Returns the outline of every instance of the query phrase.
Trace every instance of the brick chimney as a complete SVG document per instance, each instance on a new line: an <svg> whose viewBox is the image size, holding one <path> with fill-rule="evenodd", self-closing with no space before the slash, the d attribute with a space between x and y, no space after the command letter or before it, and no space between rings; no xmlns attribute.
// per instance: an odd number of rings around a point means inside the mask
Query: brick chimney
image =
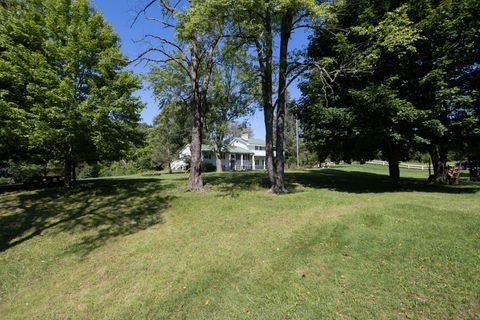
<svg viewBox="0 0 480 320"><path fill-rule="evenodd" d="M248 141L249 139L249 135L248 131L245 131L241 133L241 138Z"/></svg>

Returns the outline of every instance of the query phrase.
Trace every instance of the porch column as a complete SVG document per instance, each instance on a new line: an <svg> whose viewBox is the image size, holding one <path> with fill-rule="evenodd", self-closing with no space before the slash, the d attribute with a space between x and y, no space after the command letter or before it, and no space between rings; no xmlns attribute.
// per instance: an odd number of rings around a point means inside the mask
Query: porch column
<svg viewBox="0 0 480 320"><path fill-rule="evenodd" d="M255 157L256 156L252 155L252 161L251 159L252 163L252 170L255 170Z"/></svg>
<svg viewBox="0 0 480 320"><path fill-rule="evenodd" d="M240 164L240 168L242 171L243 167L243 154L241 154Z"/></svg>
<svg viewBox="0 0 480 320"><path fill-rule="evenodd" d="M264 158L263 163L263 169L266 169L266 160L265 162L266 158Z"/></svg>

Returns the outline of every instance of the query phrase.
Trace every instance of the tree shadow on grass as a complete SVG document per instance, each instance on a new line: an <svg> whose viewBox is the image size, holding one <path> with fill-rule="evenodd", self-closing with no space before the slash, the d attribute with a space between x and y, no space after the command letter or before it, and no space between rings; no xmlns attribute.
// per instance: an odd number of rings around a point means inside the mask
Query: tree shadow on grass
<svg viewBox="0 0 480 320"><path fill-rule="evenodd" d="M159 179L109 179L81 181L69 190L58 188L42 189L28 192L12 193L4 193L0 199L0 252L44 234L58 234L64 232L73 234L76 241L71 251L81 252L85 254L103 245L110 239L135 233L157 224L163 223L162 214L174 197L169 195L164 195L162 191L170 187Z"/></svg>
<svg viewBox="0 0 480 320"><path fill-rule="evenodd" d="M418 178L401 178L399 185L394 185L387 175L381 174L357 171L347 171L339 169L316 169L299 172L286 172L285 176L287 189L294 193L306 188L327 189L341 192L356 193L409 192L407 191L446 193L454 194L475 193L480 191L480 184L471 183L456 185L431 185L426 183L424 179ZM260 188L268 188L268 180L266 174L261 172L229 173L228 172L205 177L204 181L214 189L220 191L223 196L238 197L240 190L252 190Z"/></svg>
<svg viewBox="0 0 480 320"><path fill-rule="evenodd" d="M267 189L269 185L267 174L257 171L250 171L248 172L229 172L217 173L210 175L206 175L203 179L205 186L210 187L216 191L220 191L222 196L238 197L241 191L248 190L263 189Z"/></svg>
<svg viewBox="0 0 480 320"><path fill-rule="evenodd" d="M454 194L475 193L480 191L480 185L471 183L455 185L429 184L422 178L401 178L397 185L393 184L391 180L387 175L383 174L355 171L347 171L339 169L323 169L319 170L310 170L303 172L286 173L288 183L294 182L304 186L314 188L324 188L343 192L354 193L372 193L395 192L406 192L410 191L421 192L429 192Z"/></svg>

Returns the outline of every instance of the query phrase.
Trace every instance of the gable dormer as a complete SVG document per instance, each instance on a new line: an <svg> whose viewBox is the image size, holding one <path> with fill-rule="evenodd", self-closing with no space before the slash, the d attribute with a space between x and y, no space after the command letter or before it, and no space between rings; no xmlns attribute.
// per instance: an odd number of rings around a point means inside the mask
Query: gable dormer
<svg viewBox="0 0 480 320"><path fill-rule="evenodd" d="M231 143L231 145L247 150L251 149L249 147L248 141L245 140L241 138L234 138Z"/></svg>

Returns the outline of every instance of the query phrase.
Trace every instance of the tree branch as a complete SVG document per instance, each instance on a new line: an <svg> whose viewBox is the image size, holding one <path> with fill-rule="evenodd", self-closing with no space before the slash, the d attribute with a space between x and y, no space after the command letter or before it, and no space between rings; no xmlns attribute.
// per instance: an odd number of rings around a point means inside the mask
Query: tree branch
<svg viewBox="0 0 480 320"><path fill-rule="evenodd" d="M163 25L165 27L163 28L168 28L175 29L176 27L175 25L167 22L163 20L152 17L145 17L146 20L150 21L154 21L159 23Z"/></svg>
<svg viewBox="0 0 480 320"><path fill-rule="evenodd" d="M143 7L143 9L142 9L138 12L137 13L130 27L132 28L137 21L139 17L142 13L145 14L146 12L157 0L151 0L148 4Z"/></svg>
<svg viewBox="0 0 480 320"><path fill-rule="evenodd" d="M166 10L172 14L173 15L178 15L179 13L179 12L176 8L180 2L179 0L174 6L171 6L167 0L160 0L160 2L164 8Z"/></svg>
<svg viewBox="0 0 480 320"><path fill-rule="evenodd" d="M144 61L163 63L166 63L172 61L176 62L181 68L187 72L187 74L190 74L187 67L185 66L183 58L179 58L175 57L169 52L162 48L156 47L151 47L153 48L149 48L138 55L135 59L128 61L128 65L129 64L139 61L139 62ZM166 59L156 59L145 57L152 52L158 52L166 56Z"/></svg>

